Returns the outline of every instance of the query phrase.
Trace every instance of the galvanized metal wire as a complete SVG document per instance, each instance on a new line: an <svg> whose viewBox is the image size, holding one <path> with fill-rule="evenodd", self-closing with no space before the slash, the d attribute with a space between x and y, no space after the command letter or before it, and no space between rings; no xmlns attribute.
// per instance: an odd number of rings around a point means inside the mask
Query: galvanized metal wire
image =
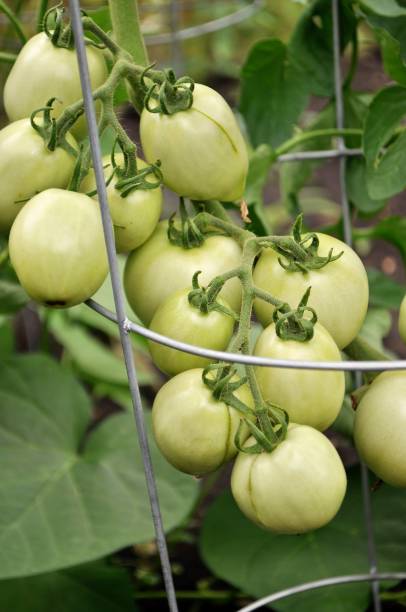
<svg viewBox="0 0 406 612"><path fill-rule="evenodd" d="M141 451L156 537L170 612L177 612L178 608L156 485L151 459L129 332L137 333L151 340L178 350L206 357L215 360L270 367L322 370L337 370L354 371L359 375L360 371L406 370L406 361L372 361L312 362L264 358L211 350L188 344L160 335L128 319L125 312L123 289L118 268L101 157L101 151L88 70L81 19L79 0L69 0L82 86L91 149L108 256L115 307L114 313L93 300L87 302L89 307L118 324L133 405L138 439ZM370 570L368 574L333 577L298 585L270 595L242 608L239 612L248 612L295 594L328 586L365 581L371 582L375 612L380 612L379 580L406 580L406 572L378 573L372 527L372 520L367 469L362 466L364 503L368 538L368 554ZM342 138L337 140L337 149L286 154L278 159L281 163L309 159L339 158L339 177L343 215L345 240L350 245L352 241L350 209L345 187L346 157L363 154L360 149L347 149ZM156 42L173 42L218 29L245 19L263 5L263 0L254 0L251 5L230 16L193 28L155 37ZM332 0L335 92L337 121L337 128L345 127L340 59L339 0ZM161 38L168 35L168 40Z"/></svg>

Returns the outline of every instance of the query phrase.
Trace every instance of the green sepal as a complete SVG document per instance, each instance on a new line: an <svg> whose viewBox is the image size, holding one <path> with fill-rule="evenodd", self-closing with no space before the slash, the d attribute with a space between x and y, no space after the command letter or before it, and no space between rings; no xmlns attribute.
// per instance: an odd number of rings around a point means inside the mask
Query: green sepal
<svg viewBox="0 0 406 612"><path fill-rule="evenodd" d="M217 296L221 289L224 283L217 286L217 284L213 291L210 284L206 288L199 285L198 278L202 271L198 271L193 275L192 282L192 289L188 295L188 300L190 305L198 309L202 314L207 314L213 311L217 311L231 317L237 322L239 318L238 315L230 308L216 301Z"/></svg>
<svg viewBox="0 0 406 612"><path fill-rule="evenodd" d="M300 301L296 309L292 309L285 303L275 309L273 313L273 321L275 324L275 330L279 338L283 340L292 340L300 342L306 342L312 339L314 334L314 326L317 321L317 315L314 309L307 305L311 290L311 287L309 286ZM311 319L303 318L306 312L311 312Z"/></svg>
<svg viewBox="0 0 406 612"><path fill-rule="evenodd" d="M158 82L154 82L149 87L146 83L145 78L150 78L149 71L154 66L150 66L142 73L141 80L143 86L146 90L144 101L144 107L149 112L171 115L181 111L186 111L192 106L193 101L194 80L187 76L177 79L172 69L164 70L164 78Z"/></svg>

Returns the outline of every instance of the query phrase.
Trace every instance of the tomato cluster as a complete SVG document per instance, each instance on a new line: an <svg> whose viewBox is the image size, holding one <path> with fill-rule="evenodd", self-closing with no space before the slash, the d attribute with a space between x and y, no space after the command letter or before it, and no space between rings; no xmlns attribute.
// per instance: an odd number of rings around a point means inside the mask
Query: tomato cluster
<svg viewBox="0 0 406 612"><path fill-rule="evenodd" d="M183 215L181 224L168 220L160 221L163 200L160 186L140 180L150 172L161 173L165 185L203 210L209 201L236 202L243 196L248 167L247 151L237 122L227 103L216 91L196 84L190 106L173 114L145 107L141 115L141 141L148 164L127 152L104 159L105 177L117 252L129 253L124 272L125 293L135 314L152 330L176 340L214 350L249 350L248 330L252 306L263 328L252 353L260 357L313 361L341 361L341 352L357 335L365 318L368 302L368 282L363 264L351 248L327 234L296 236L293 251L304 254L300 261L264 238L247 266L247 245L255 243L255 235L242 229L230 231L226 214L209 218L201 227ZM256 367L246 369L246 377L223 364L150 342L152 361L171 378L157 393L152 412L155 440L166 459L180 470L198 476L210 473L238 454L231 477L231 490L241 510L256 523L279 533L299 533L321 527L336 515L347 489L345 471L335 447L322 432L334 422L344 401L345 383L343 372ZM88 299L100 287L109 270L93 170L74 187L72 182L77 166L78 138L83 137L83 121L60 141L47 140L47 130L55 126L47 107L41 124L29 117L50 98L60 99L56 114L81 97L74 50L55 48L45 34L38 34L23 49L5 84L5 108L12 122L0 132L0 175L3 187L0 196L0 230L9 234L10 258L21 284L35 301L51 307L68 307ZM388 400L396 386L396 397L406 397L404 373L379 375L361 401L356 417L355 443L364 461L384 480L395 486L406 486L406 459L403 430L406 425L406 401ZM101 50L89 46L88 57L94 88L103 83L108 73ZM406 338L406 304L401 309L400 332ZM309 301L300 308L302 297L311 286ZM49 65L59 66L55 75L49 75ZM29 82L37 83L34 91L26 90Z"/></svg>

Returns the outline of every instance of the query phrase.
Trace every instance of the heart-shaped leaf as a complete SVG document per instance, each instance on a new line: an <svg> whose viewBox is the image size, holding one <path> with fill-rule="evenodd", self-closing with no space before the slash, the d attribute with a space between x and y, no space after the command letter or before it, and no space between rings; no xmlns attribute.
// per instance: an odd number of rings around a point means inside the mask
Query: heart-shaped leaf
<svg viewBox="0 0 406 612"><path fill-rule="evenodd" d="M88 397L74 378L48 357L30 354L2 363L0 371L0 574L2 578L29 575L61 568L98 558L127 545L152 539L154 534L141 459L132 415L122 413L111 416L87 433L91 415L91 407ZM198 483L173 469L151 444L164 521L166 530L173 528L184 518L194 501Z"/></svg>

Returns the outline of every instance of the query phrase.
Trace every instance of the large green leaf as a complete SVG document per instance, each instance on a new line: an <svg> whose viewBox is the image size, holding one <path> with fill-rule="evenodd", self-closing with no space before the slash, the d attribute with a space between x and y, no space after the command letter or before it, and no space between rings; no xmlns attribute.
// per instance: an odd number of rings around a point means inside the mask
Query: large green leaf
<svg viewBox="0 0 406 612"><path fill-rule="evenodd" d="M204 521L200 543L203 560L216 575L255 597L261 597L273 592L311 580L368 571L367 545L358 469L350 471L349 486L344 503L337 517L327 526L310 534L298 536L279 536L263 531L243 517L228 492L219 497L210 508ZM406 544L406 525L404 518L406 511L406 491L398 489L393 489L384 485L372 497L374 522L378 553L378 566L381 571L404 570L404 552ZM367 606L369 586L362 583L350 586L331 587L286 599L273 604L273 609L306 612L363 612Z"/></svg>
<svg viewBox="0 0 406 612"><path fill-rule="evenodd" d="M383 239L393 244L399 251L406 266L406 217L394 216L392 217L388 217L377 223L376 225L358 230L354 228L354 237L375 238Z"/></svg>
<svg viewBox="0 0 406 612"><path fill-rule="evenodd" d="M367 23L378 33L378 37L384 31L399 43L400 55L402 60L406 62L406 15L404 12L402 15L394 17L388 17L372 14L366 15Z"/></svg>
<svg viewBox="0 0 406 612"><path fill-rule="evenodd" d="M0 314L10 314L17 311L27 304L29 299L25 291L18 283L7 280L0 279Z"/></svg>
<svg viewBox="0 0 406 612"><path fill-rule="evenodd" d="M279 39L269 39L255 43L242 69L241 78L241 94L240 109L246 122L249 135L252 143L255 147L261 144L268 144L275 147L291 136L293 128L301 113L306 108L308 97L308 88L303 74L292 65L286 46Z"/></svg>
<svg viewBox="0 0 406 612"><path fill-rule="evenodd" d="M406 185L406 176L403 170L406 164L406 133L402 132L393 142L389 142L394 136L399 124L406 114L406 88L396 85L381 90L372 101L366 118L363 147L367 166L367 181L369 197L376 200L389 197L401 191Z"/></svg>
<svg viewBox="0 0 406 612"><path fill-rule="evenodd" d="M289 50L293 61L301 70L305 77L308 91L316 95L329 96L333 94L334 90L333 45L333 25L331 5L331 0L314 0L303 13L292 36L289 46ZM356 25L356 20L350 4L344 0L339 3L339 12L341 39L341 49L343 49L351 39Z"/></svg>
<svg viewBox="0 0 406 612"><path fill-rule="evenodd" d="M13 359L2 364L0 372L0 460L1 470L0 493L0 576L4 578L28 575L54 570L98 558L124 546L153 538L153 529L139 448L132 416L124 413L113 415L87 433L91 415L89 399L74 378L46 356L32 355ZM197 483L173 469L151 444L165 527L168 531L184 518L195 499Z"/></svg>
<svg viewBox="0 0 406 612"><path fill-rule="evenodd" d="M44 612L45 608L54 612L135 612L135 606L132 594L132 586L128 572L120 568L109 566L104 561L99 561L32 577L17 578L0 581L0 609L5 611L22 612Z"/></svg>

